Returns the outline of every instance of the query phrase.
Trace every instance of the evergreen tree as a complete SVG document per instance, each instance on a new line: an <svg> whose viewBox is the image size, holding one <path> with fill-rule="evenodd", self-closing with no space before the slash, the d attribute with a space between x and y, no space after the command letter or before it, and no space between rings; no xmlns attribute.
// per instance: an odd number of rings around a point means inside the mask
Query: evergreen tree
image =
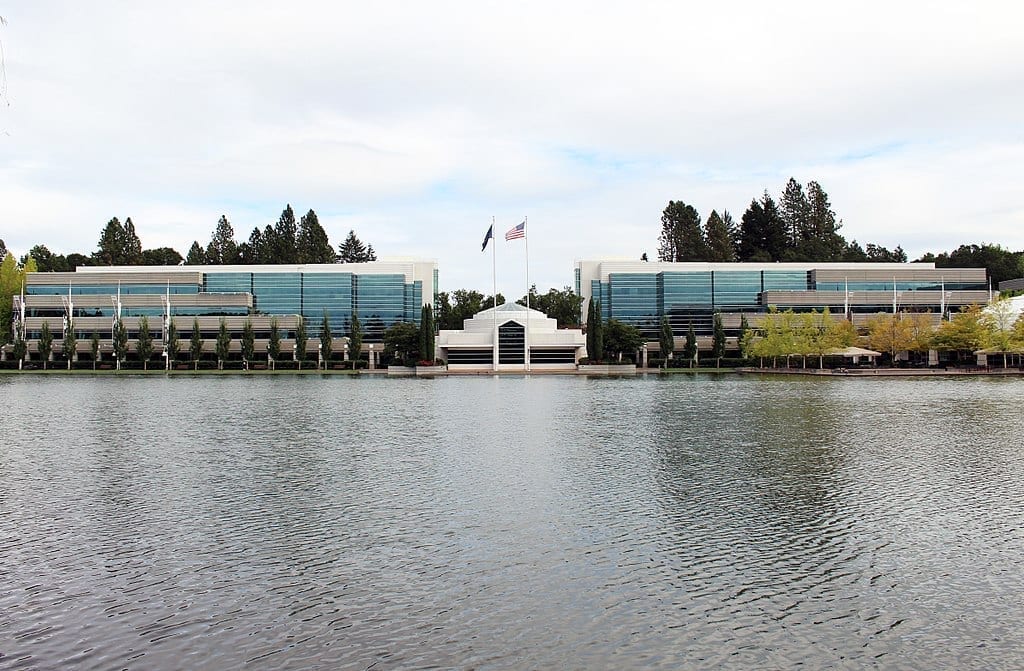
<svg viewBox="0 0 1024 671"><path fill-rule="evenodd" d="M357 312L353 312L351 321L349 339L350 355L353 362L353 369L356 369L356 363L360 359L363 336L362 326Z"/></svg>
<svg viewBox="0 0 1024 671"><path fill-rule="evenodd" d="M744 262L769 261L770 257L764 249L765 242L764 227L764 211L760 203L755 198L750 204L741 219L740 230L740 240L737 252L739 261Z"/></svg>
<svg viewBox="0 0 1024 671"><path fill-rule="evenodd" d="M787 251L787 238L785 224L775 202L766 191L761 201L764 215L765 249L773 261L780 261L784 259Z"/></svg>
<svg viewBox="0 0 1024 671"><path fill-rule="evenodd" d="M785 228L789 244L793 249L798 250L814 237L810 222L810 206L801 184L791 177L788 182L779 203L779 209ZM816 260L802 258L798 260Z"/></svg>
<svg viewBox="0 0 1024 671"><path fill-rule="evenodd" d="M37 342L37 350L43 364L43 369L46 370L48 360L52 352L53 336L48 321L44 321L41 327L40 336Z"/></svg>
<svg viewBox="0 0 1024 671"><path fill-rule="evenodd" d="M100 355L100 337L98 331L94 330L90 340L90 350L92 358L92 367L95 372L97 365Z"/></svg>
<svg viewBox="0 0 1024 671"><path fill-rule="evenodd" d="M226 215L222 215L218 221L206 251L206 263L213 265L227 265L239 263L238 246L234 239L234 230Z"/></svg>
<svg viewBox="0 0 1024 671"><path fill-rule="evenodd" d="M706 255L706 260L713 262L733 262L736 257L733 245L732 234L724 220L713 210L705 223Z"/></svg>
<svg viewBox="0 0 1024 671"><path fill-rule="evenodd" d="M278 264L297 264L299 261L297 245L297 226L293 210L289 204L282 213L274 229L273 237L270 245L268 245L270 253L268 262Z"/></svg>
<svg viewBox="0 0 1024 671"><path fill-rule="evenodd" d="M28 352L27 344L20 331L15 338L13 345L12 353L14 357L18 362L19 370L22 370L24 361Z"/></svg>
<svg viewBox="0 0 1024 671"><path fill-rule="evenodd" d="M809 223L813 238L821 251L818 258L808 259L815 261L839 261L847 247L845 238L838 232L842 224L836 221L836 217L828 198L827 194L818 182L812 181L808 183Z"/></svg>
<svg viewBox="0 0 1024 671"><path fill-rule="evenodd" d="M225 361L228 359L230 351L231 335L227 328L225 318L221 317L220 320L218 333L215 344L215 351L218 361L218 369L223 370Z"/></svg>
<svg viewBox="0 0 1024 671"><path fill-rule="evenodd" d="M298 364L299 371L301 369L301 362L305 359L308 337L304 320L300 315L296 330L294 342L295 348L295 358Z"/></svg>
<svg viewBox="0 0 1024 671"><path fill-rule="evenodd" d="M258 227L254 227L250 235L248 242L239 246L241 263L253 265L265 263L265 244L262 233Z"/></svg>
<svg viewBox="0 0 1024 671"><path fill-rule="evenodd" d="M8 251L4 242L1 238L0 241L0 259L4 258L7 255Z"/></svg>
<svg viewBox="0 0 1024 671"><path fill-rule="evenodd" d="M421 361L429 361L433 363L435 356L435 343L434 326L432 306L428 304L423 306L421 310L420 340L419 357Z"/></svg>
<svg viewBox="0 0 1024 671"><path fill-rule="evenodd" d="M97 251L93 255L94 262L98 265L119 265L123 263L124 253L124 243L125 233L124 228L117 217L113 217L107 224L101 233Z"/></svg>
<svg viewBox="0 0 1024 671"><path fill-rule="evenodd" d="M712 354L717 360L717 366L720 366L720 360L725 355L726 343L726 336L721 313L715 313L713 319L713 331Z"/></svg>
<svg viewBox="0 0 1024 671"><path fill-rule="evenodd" d="M124 363L127 355L128 347L128 337L127 330L122 319L116 319L112 328L112 347L115 358L116 369L120 370Z"/></svg>
<svg viewBox="0 0 1024 671"><path fill-rule="evenodd" d="M696 337L692 321L689 324L683 351L684 357L689 362L689 366L692 368L696 362L697 356L697 344Z"/></svg>
<svg viewBox="0 0 1024 671"><path fill-rule="evenodd" d="M206 257L205 252L198 241L194 241L188 252L186 259L186 263L189 265L204 265L206 262Z"/></svg>
<svg viewBox="0 0 1024 671"><path fill-rule="evenodd" d="M143 261L142 246L141 242L136 233L134 225L130 217L128 217L123 228L123 239L122 243L123 253L123 257L119 264L128 265L141 265Z"/></svg>
<svg viewBox="0 0 1024 671"><path fill-rule="evenodd" d="M748 320L745 314L741 314L740 326L739 330L738 341L742 353L745 358L746 355L746 346L749 342L751 332Z"/></svg>
<svg viewBox="0 0 1024 671"><path fill-rule="evenodd" d="M74 330L73 324L68 324L65 329L63 341L63 353L67 361L67 366L68 370L71 370L73 361L75 357L77 345L77 341Z"/></svg>
<svg viewBox="0 0 1024 671"><path fill-rule="evenodd" d="M761 201L753 200L741 219L739 257L739 261L780 261L786 256L787 242L786 226L773 199L766 191Z"/></svg>
<svg viewBox="0 0 1024 671"><path fill-rule="evenodd" d="M167 362L168 368L172 368L180 350L180 341L178 331L173 318L168 318L167 335L167 339L165 345L165 349L167 353Z"/></svg>
<svg viewBox="0 0 1024 671"><path fill-rule="evenodd" d="M137 353L144 366L144 370L148 370L148 362L154 352L153 339L149 329L148 317L144 316L139 319L138 324Z"/></svg>
<svg viewBox="0 0 1024 671"><path fill-rule="evenodd" d="M662 231L659 237L659 261L704 261L707 255L706 247L702 233L700 216L694 208L681 201L670 201L662 216Z"/></svg>
<svg viewBox="0 0 1024 671"><path fill-rule="evenodd" d="M339 245L339 252L337 260L341 263L359 263L372 261L376 261L376 256L371 246L367 248L351 229L344 242Z"/></svg>
<svg viewBox="0 0 1024 671"><path fill-rule="evenodd" d="M267 349L268 358L272 370L276 370L276 361L280 355L281 347L279 327L277 316L271 318L270 323L270 331Z"/></svg>
<svg viewBox="0 0 1024 671"><path fill-rule="evenodd" d="M603 360L605 347L604 338L604 323L600 301L598 301L594 309L595 322L594 323L595 330L594 335L594 351L598 361Z"/></svg>
<svg viewBox="0 0 1024 671"><path fill-rule="evenodd" d="M242 359L245 370L249 370L250 362L253 360L255 351L255 336L251 318L247 318L243 326L242 337L240 343Z"/></svg>
<svg viewBox="0 0 1024 671"><path fill-rule="evenodd" d="M194 370L198 371L198 364L202 356L203 344L199 322L197 316L193 322L192 331L190 341L190 356L194 365Z"/></svg>
<svg viewBox="0 0 1024 671"><path fill-rule="evenodd" d="M669 319L667 315L661 316L659 346L659 351L663 359L663 367L667 368L669 362L672 358L674 349L674 336Z"/></svg>
<svg viewBox="0 0 1024 671"><path fill-rule="evenodd" d="M332 350L332 344L333 342L328 313L325 308L323 312L323 318L321 326L320 339L320 352L323 362L324 370L328 370L328 365Z"/></svg>
<svg viewBox="0 0 1024 671"><path fill-rule="evenodd" d="M39 272L67 272L73 270L68 264L66 258L62 255L53 253L44 245L34 245L23 258L21 262L23 266L27 263L28 258L34 259Z"/></svg>
<svg viewBox="0 0 1024 671"><path fill-rule="evenodd" d="M319 222L316 213L311 209L301 218L297 238L297 249L299 263L314 264L323 264L334 263L335 259L334 251L329 241L327 234Z"/></svg>

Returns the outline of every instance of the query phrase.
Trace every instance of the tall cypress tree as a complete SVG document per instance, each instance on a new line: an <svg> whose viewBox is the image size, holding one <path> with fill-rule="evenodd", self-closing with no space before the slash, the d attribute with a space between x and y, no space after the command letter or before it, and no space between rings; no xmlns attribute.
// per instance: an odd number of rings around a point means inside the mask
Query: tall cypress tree
<svg viewBox="0 0 1024 671"><path fill-rule="evenodd" d="M717 366L720 366L720 360L725 355L726 341L726 336L721 313L715 312L713 319L713 331L712 354L717 360Z"/></svg>
<svg viewBox="0 0 1024 671"><path fill-rule="evenodd" d="M43 369L46 370L48 360L52 352L53 338L49 323L48 321L44 321L41 327L40 335L37 344L37 349L43 364Z"/></svg>
<svg viewBox="0 0 1024 671"><path fill-rule="evenodd" d="M357 312L353 311L350 328L349 339L350 354L353 364L353 369L355 369L360 358L363 338L363 332L360 320Z"/></svg>
<svg viewBox="0 0 1024 671"><path fill-rule="evenodd" d="M197 317L194 318L190 342L190 355L194 366L194 370L198 370L198 364L202 354L203 346L203 340L201 336L200 326Z"/></svg>
<svg viewBox="0 0 1024 671"><path fill-rule="evenodd" d="M227 328L225 319L221 317L219 324L218 333L215 344L215 351L218 361L218 369L223 370L225 362L228 358L230 351L231 336Z"/></svg>
<svg viewBox="0 0 1024 671"><path fill-rule="evenodd" d="M667 368L669 362L673 356L674 346L674 335L667 315L663 315L661 319L660 329L659 346L660 353L663 359L663 366Z"/></svg>
<svg viewBox="0 0 1024 671"><path fill-rule="evenodd" d="M136 347L137 353L144 366L144 370L148 370L148 362L154 352L153 339L149 329L148 317L144 316L139 319L138 324L139 331L137 338Z"/></svg>
<svg viewBox="0 0 1024 671"><path fill-rule="evenodd" d="M327 370L332 350L332 336L328 314L326 308L323 312L323 320L321 325L320 342L320 346L321 356L323 360L324 370Z"/></svg>
<svg viewBox="0 0 1024 671"><path fill-rule="evenodd" d="M696 337L692 321L688 324L688 330L686 336L683 353L685 358L689 361L689 365L692 369L696 360L697 354L697 346Z"/></svg>

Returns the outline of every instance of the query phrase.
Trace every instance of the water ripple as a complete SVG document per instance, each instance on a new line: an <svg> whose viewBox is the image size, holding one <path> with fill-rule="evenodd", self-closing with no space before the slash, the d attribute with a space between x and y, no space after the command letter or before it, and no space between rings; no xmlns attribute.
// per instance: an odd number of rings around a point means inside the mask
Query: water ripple
<svg viewBox="0 0 1024 671"><path fill-rule="evenodd" d="M1014 624L1024 613L1020 558L1024 546L1024 458L1018 405L1024 384L1015 380L757 380L714 377L614 380L539 377L408 380L257 378L18 378L5 381L4 447L0 448L0 668L570 668L986 668L1019 666L1024 639ZM37 408L40 397L63 410L59 430Z"/></svg>

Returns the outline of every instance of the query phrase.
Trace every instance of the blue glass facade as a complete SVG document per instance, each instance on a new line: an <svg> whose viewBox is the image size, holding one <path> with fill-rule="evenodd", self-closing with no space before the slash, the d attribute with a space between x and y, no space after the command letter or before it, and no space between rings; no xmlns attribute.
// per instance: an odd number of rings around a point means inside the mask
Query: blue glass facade
<svg viewBox="0 0 1024 671"><path fill-rule="evenodd" d="M928 278L918 279L897 278L892 281L878 281L877 274L868 281L865 276L837 281L831 276L827 281L815 282L815 270L808 268L775 268L752 269L738 263L734 269L700 267L654 272L610 272L605 282L595 279L590 280L591 297L601 301L602 315L605 319L616 319L635 326L648 338L657 338L662 316L667 316L674 332L684 334L691 324L698 335L711 335L714 313L753 313L766 311L764 292L835 292L893 291L894 283L896 292L931 291L938 297L944 291L977 291L985 288L984 283L965 281L935 282L933 270ZM863 312L892 310L892 305L868 305L861 300L856 309ZM833 312L843 312L842 304L829 306ZM826 305L814 303L805 309L821 309ZM834 302L835 293L828 299Z"/></svg>

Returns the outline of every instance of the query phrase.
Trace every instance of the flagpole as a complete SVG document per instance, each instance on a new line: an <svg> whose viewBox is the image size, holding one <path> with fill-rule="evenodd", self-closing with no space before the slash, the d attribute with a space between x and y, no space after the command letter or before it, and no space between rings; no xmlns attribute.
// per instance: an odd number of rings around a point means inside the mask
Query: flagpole
<svg viewBox="0 0 1024 671"><path fill-rule="evenodd" d="M529 240L527 220L529 219L524 216L524 237L526 261L526 295L527 321L524 341L525 349L525 368L526 372L530 372L531 368L530 349L529 339L530 331L530 292L528 240Z"/></svg>
<svg viewBox="0 0 1024 671"><path fill-rule="evenodd" d="M495 218L492 214L492 238L491 242L492 250L492 306L493 328L492 370L498 371L499 352L498 347L497 302L496 281L496 241L493 237Z"/></svg>

